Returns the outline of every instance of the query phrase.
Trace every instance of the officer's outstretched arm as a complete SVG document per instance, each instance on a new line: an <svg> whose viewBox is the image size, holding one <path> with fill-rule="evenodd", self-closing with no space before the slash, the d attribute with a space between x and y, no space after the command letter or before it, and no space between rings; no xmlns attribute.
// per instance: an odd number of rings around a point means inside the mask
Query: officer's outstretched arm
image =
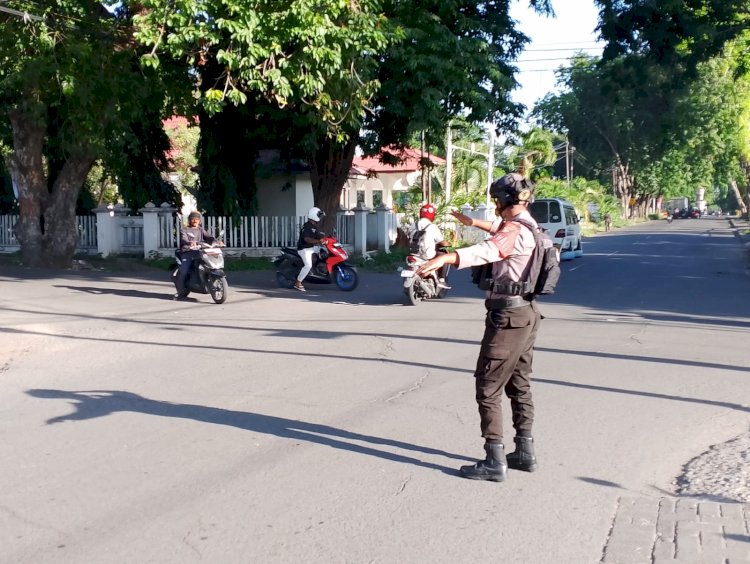
<svg viewBox="0 0 750 564"><path fill-rule="evenodd" d="M460 260L456 252L449 253L438 255L434 258L426 262L417 269L416 274L422 277L426 276L447 264L458 264Z"/></svg>
<svg viewBox="0 0 750 564"><path fill-rule="evenodd" d="M475 227L484 231L490 232L493 222L484 220L475 219L456 211L452 211L451 214L454 217L461 223L466 226Z"/></svg>

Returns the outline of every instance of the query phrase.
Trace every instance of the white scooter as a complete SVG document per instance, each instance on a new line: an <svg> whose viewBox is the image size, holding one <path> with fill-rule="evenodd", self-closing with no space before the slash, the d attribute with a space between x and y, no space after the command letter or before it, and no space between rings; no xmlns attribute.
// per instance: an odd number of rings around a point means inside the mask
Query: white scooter
<svg viewBox="0 0 750 564"><path fill-rule="evenodd" d="M420 301L429 299L446 297L449 287L447 284L447 278L450 271L450 264L445 267L445 282L441 282L438 277L436 271L423 278L416 274L416 270L427 261L415 254L409 254L406 258L406 266L402 269L400 274L403 279L403 286L404 292L407 298L407 304L414 305L418 305Z"/></svg>

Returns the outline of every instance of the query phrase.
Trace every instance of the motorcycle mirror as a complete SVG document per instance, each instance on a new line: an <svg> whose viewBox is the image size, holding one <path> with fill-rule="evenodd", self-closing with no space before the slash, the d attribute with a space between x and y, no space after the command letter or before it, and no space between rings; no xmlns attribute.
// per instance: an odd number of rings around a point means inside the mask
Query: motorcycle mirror
<svg viewBox="0 0 750 564"><path fill-rule="evenodd" d="M223 238L225 234L225 232L223 229L219 231L219 238Z"/></svg>

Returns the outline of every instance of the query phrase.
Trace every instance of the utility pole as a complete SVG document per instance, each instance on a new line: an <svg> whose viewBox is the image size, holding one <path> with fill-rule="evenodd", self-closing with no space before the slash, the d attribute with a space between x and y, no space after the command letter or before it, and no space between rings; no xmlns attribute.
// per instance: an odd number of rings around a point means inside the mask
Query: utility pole
<svg viewBox="0 0 750 564"><path fill-rule="evenodd" d="M573 179L574 173L574 153L576 149L573 145L570 148L570 173L569 182Z"/></svg>
<svg viewBox="0 0 750 564"><path fill-rule="evenodd" d="M488 170L487 173L487 183L486 206L488 209L490 205L490 188L493 181L494 161L494 156L495 134L493 124L488 125L489 147L487 157Z"/></svg>
<svg viewBox="0 0 750 564"><path fill-rule="evenodd" d="M570 183L570 169L569 146L569 141L566 136L565 145L565 155L566 177L566 181L569 186Z"/></svg>

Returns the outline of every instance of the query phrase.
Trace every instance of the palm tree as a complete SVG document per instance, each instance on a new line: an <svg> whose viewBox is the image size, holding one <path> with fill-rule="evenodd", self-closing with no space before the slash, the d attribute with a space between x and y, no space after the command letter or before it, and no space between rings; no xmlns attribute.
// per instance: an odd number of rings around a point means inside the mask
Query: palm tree
<svg viewBox="0 0 750 564"><path fill-rule="evenodd" d="M527 177L531 177L533 170L537 168L550 166L556 162L557 154L554 148L553 138L554 134L541 128L534 128L527 132L521 135L521 143L511 152L511 158L517 172Z"/></svg>

